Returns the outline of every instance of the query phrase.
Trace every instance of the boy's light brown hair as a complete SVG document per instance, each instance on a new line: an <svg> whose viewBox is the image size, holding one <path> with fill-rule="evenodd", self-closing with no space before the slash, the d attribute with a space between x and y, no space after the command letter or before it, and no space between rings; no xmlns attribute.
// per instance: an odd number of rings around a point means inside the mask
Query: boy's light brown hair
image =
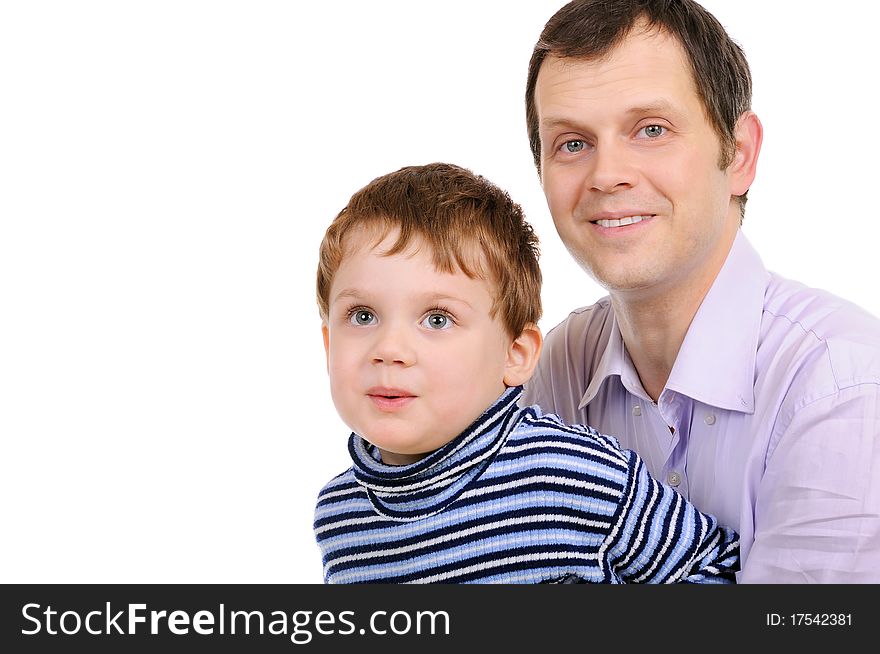
<svg viewBox="0 0 880 654"><path fill-rule="evenodd" d="M386 256L402 253L417 239L421 239L431 250L434 265L439 271L453 273L460 270L469 277L486 279L494 289L493 317L499 316L509 335L515 340L527 325L536 324L541 315L541 275L538 263L538 240L531 226L525 221L521 207L510 199L507 193L484 178L453 164L436 163L422 166L410 166L375 179L353 195L348 204L336 217L328 229L321 244L317 280L317 299L321 317L327 323L329 308L329 295L334 276L347 252L347 238L352 234L372 234L377 244L395 229L399 229L399 237Z"/></svg>

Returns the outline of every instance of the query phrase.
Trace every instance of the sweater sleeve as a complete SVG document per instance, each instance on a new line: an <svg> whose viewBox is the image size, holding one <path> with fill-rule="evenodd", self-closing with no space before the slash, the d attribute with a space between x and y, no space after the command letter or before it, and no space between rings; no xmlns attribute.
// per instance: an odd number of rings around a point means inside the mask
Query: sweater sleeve
<svg viewBox="0 0 880 654"><path fill-rule="evenodd" d="M672 488L651 477L641 459L634 452L626 451L629 461L629 477L621 502L618 519L609 537L605 564L610 578L620 583L734 583L734 574L739 568L739 543L737 533L729 528L719 526L715 517L701 512Z"/></svg>

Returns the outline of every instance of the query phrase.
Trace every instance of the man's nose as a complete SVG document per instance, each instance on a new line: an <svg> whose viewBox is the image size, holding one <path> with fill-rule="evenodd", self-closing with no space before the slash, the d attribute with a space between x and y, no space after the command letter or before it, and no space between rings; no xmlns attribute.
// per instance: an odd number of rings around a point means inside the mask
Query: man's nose
<svg viewBox="0 0 880 654"><path fill-rule="evenodd" d="M373 364L396 364L406 366L413 365L416 361L416 351L412 342L413 337L403 325L384 325L382 329L378 330L371 357Z"/></svg>
<svg viewBox="0 0 880 654"><path fill-rule="evenodd" d="M604 193L613 193L617 191L632 188L636 179L636 171L631 160L631 154L627 153L626 145L614 139L610 139L599 144L588 162L589 172L585 181L591 189Z"/></svg>

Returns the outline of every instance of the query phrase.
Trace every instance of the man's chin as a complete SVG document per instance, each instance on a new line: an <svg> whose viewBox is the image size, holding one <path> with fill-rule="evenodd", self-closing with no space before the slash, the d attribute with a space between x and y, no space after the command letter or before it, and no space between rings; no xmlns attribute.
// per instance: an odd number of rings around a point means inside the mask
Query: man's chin
<svg viewBox="0 0 880 654"><path fill-rule="evenodd" d="M636 294L648 292L662 285L663 276L656 271L628 268L618 266L610 269L594 267L587 270L588 274L601 286L612 295L625 294Z"/></svg>

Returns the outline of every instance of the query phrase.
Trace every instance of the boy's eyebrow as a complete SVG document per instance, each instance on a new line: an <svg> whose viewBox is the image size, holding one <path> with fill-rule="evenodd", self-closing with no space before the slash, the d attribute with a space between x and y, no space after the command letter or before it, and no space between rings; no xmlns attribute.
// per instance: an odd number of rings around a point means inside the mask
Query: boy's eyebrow
<svg viewBox="0 0 880 654"><path fill-rule="evenodd" d="M438 292L427 291L414 296L426 304L445 302L456 302L465 305L469 308L473 308L471 304L462 298ZM341 290L332 298L331 303L348 298L359 300L370 301L370 293L356 288L347 288Z"/></svg>
<svg viewBox="0 0 880 654"><path fill-rule="evenodd" d="M363 293L353 288L340 290L331 300L331 303L339 300L348 297L355 299L362 297Z"/></svg>
<svg viewBox="0 0 880 654"><path fill-rule="evenodd" d="M470 308L474 308L467 301L459 297L451 296L440 293L431 293L430 292L423 294L423 300L427 303L435 304L450 301L462 304Z"/></svg>

